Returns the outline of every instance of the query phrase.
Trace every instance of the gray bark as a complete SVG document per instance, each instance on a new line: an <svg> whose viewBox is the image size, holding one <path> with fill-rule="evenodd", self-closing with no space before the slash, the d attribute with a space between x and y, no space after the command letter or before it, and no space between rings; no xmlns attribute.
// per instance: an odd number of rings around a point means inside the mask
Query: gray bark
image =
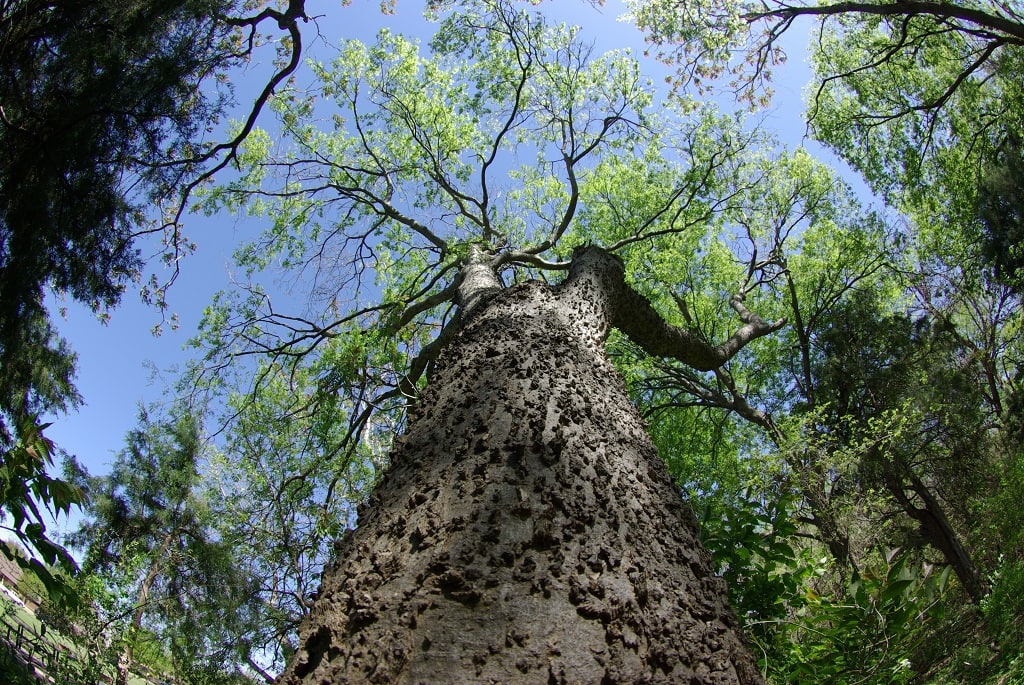
<svg viewBox="0 0 1024 685"><path fill-rule="evenodd" d="M338 543L336 563L325 571L322 591L300 634L301 646L280 683L759 683L762 678L727 605L726 589L696 537L696 527L603 348L609 327L629 318L621 307L642 307L622 280L621 264L598 249L578 253L568 279L556 289L535 281L499 291L487 278L480 279L484 293L461 291L460 299L474 303L457 338L442 352L429 386L410 413L408 432L396 440L390 469L360 514L359 527ZM684 340L677 348L696 350L701 344Z"/></svg>

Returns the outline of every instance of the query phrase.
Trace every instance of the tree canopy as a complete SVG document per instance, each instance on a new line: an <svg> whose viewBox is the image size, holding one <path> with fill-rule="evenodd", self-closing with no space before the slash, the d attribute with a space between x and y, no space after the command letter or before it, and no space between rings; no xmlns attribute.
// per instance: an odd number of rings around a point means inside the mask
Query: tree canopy
<svg viewBox="0 0 1024 685"><path fill-rule="evenodd" d="M247 621L245 610L250 578L235 564L233 548L216 530L217 509L201 478L205 462L204 436L195 418L187 414L152 420L147 412L140 412L139 425L126 436L126 444L108 475L90 477L86 472L75 474L90 494L86 517L70 541L84 553L83 571L103 580L104 590L94 598L109 632L113 626L118 629L117 644L122 653L118 661L118 683L127 683L134 654L146 651L171 661L173 674L195 680L231 673L231 665L244 664L248 654L244 643L237 639Z"/></svg>
<svg viewBox="0 0 1024 685"><path fill-rule="evenodd" d="M15 453L41 433L40 415L64 412L80 401L73 384L75 357L69 345L54 333L46 294L72 298L101 313L117 304L128 285L137 283L145 299L162 306L164 289L174 279L179 259L192 248L181 228L182 211L195 187L231 160L272 92L298 65L302 44L298 21L306 19L302 2L292 2L285 11L232 0L177 0L142 2L14 0L0 4L0 54L4 68L0 83L0 383L0 448L9 464L19 463ZM43 504L63 512L78 496L48 473L45 458L8 468L3 509L13 516L15 533L55 561L42 516L22 503L27 489ZM291 37L280 52L281 61L236 134L217 143L213 129L234 100L224 74L245 64L259 47L258 32L271 22ZM139 243L147 234L160 235L156 252L171 276L142 281L148 267Z"/></svg>
<svg viewBox="0 0 1024 685"><path fill-rule="evenodd" d="M929 672L941 683L1013 673L1022 636L1013 608L1024 584L1019 508L1012 495L1024 480L1018 437L1022 354L1019 234L1022 16L1011 2L688 3L637 0L628 4L659 56L678 68L673 96L646 80L642 58L623 51L597 55L581 29L557 25L513 0L427 3L437 33L426 43L383 30L374 42L342 39L336 55L315 55L308 83L287 79L298 54L302 3L252 9L250 18L200 22L193 3L170 3L195 21L148 45L154 55L186 39L226 50L168 83L164 102L184 110L155 109L152 132L133 141L109 168L117 241L96 246L108 260L125 259L89 297L108 305L144 266L128 248L139 232L132 198L163 197L175 211L148 227L176 227L182 191L197 192L208 214L245 212L265 230L234 253L239 287L216 295L193 342L201 357L181 380L182 391L207 418L219 444L204 457L202 504L229 566L248 582L247 620L223 628L253 672L274 673L296 649L295 627L311 612L320 569L333 558L332 540L357 523L355 510L386 466L391 441L407 424L406 410L426 387L439 354L474 308L469 280L492 286L563 278L578 247L597 244L621 259L628 283L638 293L636 321L664 320L665 355L636 345L625 325L607 343L667 465L691 503L770 680L908 682ZM875 198L865 198L804 149L784 150L743 113L724 114L707 94L724 86L755 106L768 102L768 77L783 68L780 40L801 21L814 22L811 54L816 76L808 91L808 130L865 179ZM204 145L196 137L223 102L197 99L190 85L231 66L256 48L244 39L263 22L278 23L294 40L257 104L274 110L276 125L262 129L248 116L228 143ZM9 347L24 371L5 418L73 404L72 358L39 309L37 318L11 314L36 344ZM29 507L28 491L43 488L59 508L78 496L39 470L40 426L10 419L6 464L28 463L39 480L13 475L4 507ZM43 273L38 281L79 296L74 285ZM60 222L38 239L63 245ZM81 53L83 63L106 50L99 42ZM195 185L215 171L219 184Z"/></svg>

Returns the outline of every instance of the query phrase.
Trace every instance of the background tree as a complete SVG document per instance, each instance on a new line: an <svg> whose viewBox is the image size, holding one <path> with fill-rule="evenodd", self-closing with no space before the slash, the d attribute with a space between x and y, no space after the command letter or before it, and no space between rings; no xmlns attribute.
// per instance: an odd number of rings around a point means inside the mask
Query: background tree
<svg viewBox="0 0 1024 685"><path fill-rule="evenodd" d="M1014 137L1009 137L996 153L996 160L986 168L979 188L978 209L983 228L983 256L993 267L996 280L1011 286L1019 293L1022 287L1022 245L1024 241L1024 188L1021 180L1024 175L1024 170L1019 141Z"/></svg>
<svg viewBox="0 0 1024 685"><path fill-rule="evenodd" d="M19 461L16 453L30 436L40 434L39 414L65 410L79 399L71 383L75 359L67 344L54 336L44 301L47 291L74 299L98 312L115 306L128 284L140 281L145 263L138 240L149 233L160 235L161 245L154 248L171 274L165 282L155 277L141 288L144 296L162 307L164 287L175 277L179 258L192 247L181 231L181 215L192 189L232 159L273 90L297 67L302 44L298 21L306 18L302 2L291 2L285 11L231 0L169 0L157 2L11 0L0 3L0 207L0 447L8 467L9 493L2 502L21 538L53 562L56 554L38 515L25 509L23 493L29 490L43 504L63 511L76 499L67 486L46 473L45 460ZM270 22L291 39L282 46L280 65L256 99L238 132L221 143L207 138L232 101L230 88L220 83L228 71L247 63L259 44L258 33Z"/></svg>
<svg viewBox="0 0 1024 685"><path fill-rule="evenodd" d="M227 641L244 647L246 661L272 681L271 673L279 673L298 646L298 626L311 610L320 585L321 573L334 557L334 543L355 521L355 505L366 497L385 458L374 450L371 434L386 427L370 429L359 447L349 452L345 443L349 428L344 408L331 409L319 388L309 380L317 374L303 368L286 377L281 374L265 375L256 395L234 394L225 408L233 416L224 435L221 448L211 453L203 477L203 487L218 513L212 522L219 538L231 548L234 562L250 581L250 613L260 620L237 625L242 631Z"/></svg>
<svg viewBox="0 0 1024 685"><path fill-rule="evenodd" d="M911 524L903 535L890 530L884 539L887 546L914 547L924 542L940 552L974 602L981 601L982 588L976 565L967 549L965 534L972 526L969 502L983 494L990 467L985 447L988 421L978 379L970 377L975 370L960 361L963 357L954 338L924 319L913 321L906 315L878 317L867 297L860 295L835 313L819 340L818 377L824 408L818 417L828 428L820 433L833 449L854 456L843 486L864 496L874 491L886 492L892 499L887 516L876 524L901 527ZM890 512L895 508L909 520L904 524Z"/></svg>
<svg viewBox="0 0 1024 685"><path fill-rule="evenodd" d="M26 570L33 572L44 582L55 601L74 604L74 597L49 567L56 565L66 571L74 568L74 560L47 535L46 527L51 518L69 514L70 508L83 502L83 492L67 481L49 475L58 451L44 433L46 426L38 418L42 412L64 410L79 401L72 382L74 356L63 341L55 337L46 318L38 317L29 326L47 338L47 344L27 349L20 356L19 364L31 377L19 378L17 373L6 376L6 366L0 369L1 385L7 393L0 402L0 442L0 495L3 513L2 527L42 557L42 562L33 556L9 555L5 546L2 552Z"/></svg>
<svg viewBox="0 0 1024 685"><path fill-rule="evenodd" d="M694 80L711 88L726 71L734 76L731 86L747 100L768 95L762 87L783 57L779 41L801 18L819 23L812 53L816 77L811 89L808 118L812 133L865 178L873 190L892 206L919 224L921 239L935 241L938 236L957 236L959 248L947 239L948 267L977 262L976 250L982 241L977 218L977 192L985 168L994 163L1020 125L1024 108L1018 75L1024 47L1024 21L1013 3L990 2L972 3L901 2L859 3L692 3L684 7L656 0L630 2L635 17L665 58L678 64L683 81ZM925 248L931 255L940 253L937 243ZM746 59L734 60L730 57L737 49Z"/></svg>
<svg viewBox="0 0 1024 685"><path fill-rule="evenodd" d="M118 456L109 475L89 478L84 473L90 497L86 518L70 541L84 550L83 572L98 576L108 588L114 601L106 610L106 630L116 627L121 648L117 663L118 683L127 683L138 652L149 652L169 659L174 675L192 682L212 682L238 671L241 647L228 638L238 633L235 624L244 623L248 578L236 568L229 544L215 536L213 524L215 512L199 485L204 442L197 421L187 414L154 421L144 412L140 414L139 427L127 435L125 448Z"/></svg>
<svg viewBox="0 0 1024 685"><path fill-rule="evenodd" d="M785 1L728 3L710 0L683 5L659 0L628 0L632 16L656 48L658 57L678 66L682 85L689 82L702 87L715 88L715 81L729 74L729 85L745 100L753 101L770 95L771 70L786 60L780 39L801 20L818 23L823 36L826 31L848 37L858 34L871 39L874 53L858 52L822 71L824 83L847 83L865 74L891 79L890 86L903 94L906 100L891 100L888 107L862 113L858 119L879 124L917 113L935 119L961 87L968 87L972 80L987 80L998 61L1024 46L1024 18L1012 4L1003 2L826 2L817 4ZM936 90L920 90L920 82L899 82L907 64L928 68L935 66L923 51L948 41L959 48L946 56L942 74L936 74Z"/></svg>

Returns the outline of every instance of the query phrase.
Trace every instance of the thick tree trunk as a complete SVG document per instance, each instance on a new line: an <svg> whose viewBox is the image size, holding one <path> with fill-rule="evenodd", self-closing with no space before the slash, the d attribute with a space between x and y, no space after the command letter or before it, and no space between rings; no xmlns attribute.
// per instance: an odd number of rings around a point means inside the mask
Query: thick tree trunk
<svg viewBox="0 0 1024 685"><path fill-rule="evenodd" d="M499 292L492 286L475 284L466 326L442 354L430 384L411 413L407 434L396 440L391 467L360 516L359 527L338 544L338 562L325 571L322 591L301 633L302 644L281 683L758 683L762 678L727 605L725 588L695 536L695 524L602 349L609 325L619 319L614 273L609 282L600 261L590 260L556 289L534 281Z"/></svg>

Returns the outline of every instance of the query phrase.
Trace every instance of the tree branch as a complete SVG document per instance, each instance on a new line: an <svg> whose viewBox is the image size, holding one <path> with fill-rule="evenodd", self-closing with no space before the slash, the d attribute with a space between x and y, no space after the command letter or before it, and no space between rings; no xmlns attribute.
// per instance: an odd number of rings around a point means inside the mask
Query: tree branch
<svg viewBox="0 0 1024 685"><path fill-rule="evenodd" d="M743 324L729 339L718 345L713 345L691 330L674 326L665 321L648 300L625 282L623 264L616 256L596 246L578 249L573 256L573 263L567 285L583 280L598 281L609 300L611 325L619 329L649 354L659 357L676 359L699 371L709 371L722 366L745 346L754 340L781 329L787 323L785 318L775 322L767 322L744 306L745 295L740 293L730 298L730 306L739 316Z"/></svg>
<svg viewBox="0 0 1024 685"><path fill-rule="evenodd" d="M936 2L912 0L902 0L886 4L876 4L861 2L839 2L831 4L814 6L799 6L785 5L775 9L749 13L743 16L748 23L770 18L776 18L788 21L800 16L832 17L845 14L868 14L893 17L925 15L941 19L956 19L994 32L993 38L1001 36L1006 40L1024 46L1024 24L982 11L945 2Z"/></svg>

